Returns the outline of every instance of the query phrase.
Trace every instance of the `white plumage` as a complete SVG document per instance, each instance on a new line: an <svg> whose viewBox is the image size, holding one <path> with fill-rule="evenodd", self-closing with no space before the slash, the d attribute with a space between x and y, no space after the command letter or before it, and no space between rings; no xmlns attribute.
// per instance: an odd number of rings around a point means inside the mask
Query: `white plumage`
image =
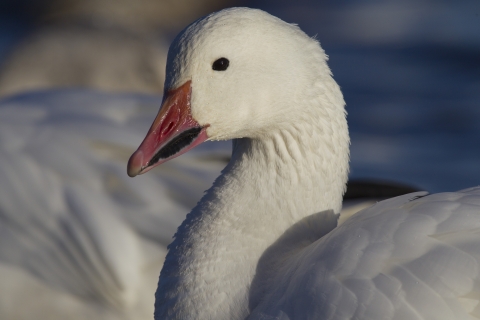
<svg viewBox="0 0 480 320"><path fill-rule="evenodd" d="M33 319L152 319L156 283L166 252L166 247L178 225L223 168L231 152L230 142L205 144L180 158L139 179L127 178L125 164L135 145L139 143L151 118L159 107L160 97L128 94L116 95L84 90L62 90L58 91L41 91L13 97L0 101L0 319L28 320Z"/></svg>
<svg viewBox="0 0 480 320"><path fill-rule="evenodd" d="M343 224L310 245L277 275L268 296L253 312L249 319L281 318L292 319L439 319L480 319L479 299L480 259L480 187L458 192L436 194L423 197L426 193L415 193L383 201L355 215Z"/></svg>
<svg viewBox="0 0 480 320"><path fill-rule="evenodd" d="M126 94L114 95L82 90L33 92L3 100L0 107L0 319L152 319L155 285L169 243L174 230L224 165L224 158L229 157L228 142L222 146L208 145L197 153L166 166L158 172L138 180L129 179L125 172L125 164L135 145L141 141L145 128L161 100L157 97Z"/></svg>
<svg viewBox="0 0 480 320"><path fill-rule="evenodd" d="M156 165L153 154L161 154L163 146L177 137L170 128L183 128L168 116L170 108L182 108L191 114L190 127L199 126L210 140L235 138L232 159L200 202L186 217L170 246L157 288L155 319L394 319L478 319L480 267L480 188L428 196L424 193L414 193L378 203L337 225L348 169L349 140L342 95L328 68L325 54L316 41L309 38L298 28L258 10L235 8L215 13L190 25L176 38L169 51L165 90L176 97L165 102L147 137L129 162L129 174L135 175ZM229 60L229 67L220 71L212 69L212 63L222 57ZM178 96L181 89L187 92L182 101ZM192 138L195 143L204 137L199 135Z"/></svg>

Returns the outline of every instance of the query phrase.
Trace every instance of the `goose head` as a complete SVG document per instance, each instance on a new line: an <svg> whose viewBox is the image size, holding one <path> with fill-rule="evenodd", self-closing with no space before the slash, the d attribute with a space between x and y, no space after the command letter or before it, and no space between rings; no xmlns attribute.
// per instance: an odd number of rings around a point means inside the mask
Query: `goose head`
<svg viewBox="0 0 480 320"><path fill-rule="evenodd" d="M324 108L323 113L336 115L344 120L343 99L326 63L327 58L317 41L309 37L296 26L285 22L260 10L244 8L231 8L210 15L191 24L175 38L168 52L163 101L158 114L140 147L131 157L128 164L128 174L132 177L145 172L160 164L180 155L207 140L224 140L240 138L263 139L276 132L312 117L312 108ZM334 113L327 111L332 107L336 109ZM316 100L313 104L307 103Z"/></svg>

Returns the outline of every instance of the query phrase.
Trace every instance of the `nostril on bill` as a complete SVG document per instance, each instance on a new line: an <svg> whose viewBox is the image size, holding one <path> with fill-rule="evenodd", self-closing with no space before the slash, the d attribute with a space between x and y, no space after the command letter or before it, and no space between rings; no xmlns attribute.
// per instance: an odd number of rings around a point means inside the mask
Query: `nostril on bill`
<svg viewBox="0 0 480 320"><path fill-rule="evenodd" d="M165 129L164 131L163 129L162 135L165 136L163 135L168 135L172 130L174 126L174 122L170 122L166 128Z"/></svg>

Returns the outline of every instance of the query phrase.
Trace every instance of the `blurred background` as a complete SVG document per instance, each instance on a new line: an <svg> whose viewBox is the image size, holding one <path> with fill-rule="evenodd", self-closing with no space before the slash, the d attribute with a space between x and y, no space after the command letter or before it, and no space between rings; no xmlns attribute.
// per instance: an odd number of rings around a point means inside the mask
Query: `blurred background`
<svg viewBox="0 0 480 320"><path fill-rule="evenodd" d="M0 10L0 319L83 319L88 316L98 319L150 319L153 311L153 294L167 245L177 226L223 167L229 157L230 143L210 143L159 168L149 176L127 179L125 169L127 158L142 139L160 105L166 56L169 44L180 30L194 20L213 11L232 6L245 6L259 8L299 26L309 35L318 39L330 58L329 64L346 100L351 137L351 178L397 181L433 192L454 191L480 184L480 1L412 0L296 0L1 0Z"/></svg>

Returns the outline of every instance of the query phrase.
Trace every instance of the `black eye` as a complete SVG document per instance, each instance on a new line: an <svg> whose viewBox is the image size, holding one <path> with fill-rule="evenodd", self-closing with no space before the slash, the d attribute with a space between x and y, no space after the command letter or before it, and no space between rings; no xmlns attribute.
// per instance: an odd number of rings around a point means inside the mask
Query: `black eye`
<svg viewBox="0 0 480 320"><path fill-rule="evenodd" d="M224 71L228 68L229 64L229 60L225 58L219 58L213 63L212 68L213 70L218 71Z"/></svg>

